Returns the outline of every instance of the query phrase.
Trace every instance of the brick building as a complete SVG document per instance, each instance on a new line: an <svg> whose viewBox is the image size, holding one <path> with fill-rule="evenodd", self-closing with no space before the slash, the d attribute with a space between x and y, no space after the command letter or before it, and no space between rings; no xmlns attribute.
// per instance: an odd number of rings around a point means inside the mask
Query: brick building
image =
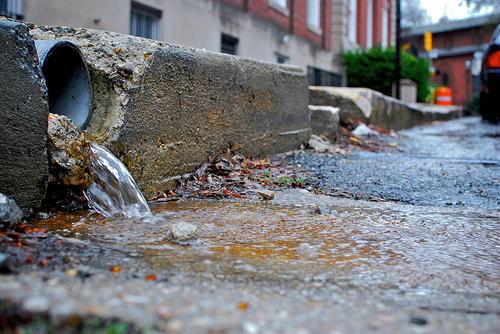
<svg viewBox="0 0 500 334"><path fill-rule="evenodd" d="M480 62L481 53L496 27L500 22L499 14L439 23L431 25L407 29L402 32L402 45L409 43L408 51L420 57L431 57L432 66L436 69L436 75L431 78L431 83L451 87L453 104L467 107L474 95L479 89L479 74L476 67ZM432 51L428 54L424 49L424 35L427 31L432 33ZM475 55L477 60L474 60Z"/></svg>
<svg viewBox="0 0 500 334"><path fill-rule="evenodd" d="M270 62L286 63L298 66L307 71L310 84L340 86L346 83L342 54L346 50L377 45L384 47L395 44L394 35L395 8L394 0L84 0L0 0L0 14L20 19L40 25L71 26L106 30L146 37L217 52L223 52Z"/></svg>

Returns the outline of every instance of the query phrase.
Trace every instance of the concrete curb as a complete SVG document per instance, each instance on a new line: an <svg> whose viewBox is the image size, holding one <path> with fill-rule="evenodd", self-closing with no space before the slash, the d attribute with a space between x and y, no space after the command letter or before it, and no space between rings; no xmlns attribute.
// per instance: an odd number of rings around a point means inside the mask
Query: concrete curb
<svg viewBox="0 0 500 334"><path fill-rule="evenodd" d="M329 140L334 141L337 139L339 130L340 123L339 110L341 109L330 106L319 106L309 105L309 109L310 113L312 134L318 135L322 135L326 136Z"/></svg>
<svg viewBox="0 0 500 334"><path fill-rule="evenodd" d="M47 90L39 64L35 46L28 32L28 28L23 24L6 21L0 21L0 140L0 192L16 201L25 216L29 216L40 204L45 194L48 177L48 166L46 136L49 109L47 98Z"/></svg>
<svg viewBox="0 0 500 334"><path fill-rule="evenodd" d="M393 130L397 131L437 120L443 121L463 117L464 111L462 107L456 106L445 107L433 105L415 104L408 105L396 99L384 95L378 92L365 88L329 87L318 87L314 86L309 88L310 96L309 101L311 105L328 105L340 108L340 119L344 121L351 117L366 123L374 124L382 127L387 130Z"/></svg>
<svg viewBox="0 0 500 334"><path fill-rule="evenodd" d="M308 108L308 87L305 73L298 68L273 64L169 44L142 38L102 31L84 29L30 26L33 39L68 40L79 46L88 63L93 85L94 100L92 116L86 131L104 143L124 162L147 199L151 199L173 186L179 175L193 170L206 160L208 155L238 144L241 152L254 157L293 150L307 141L310 135L310 118Z"/></svg>

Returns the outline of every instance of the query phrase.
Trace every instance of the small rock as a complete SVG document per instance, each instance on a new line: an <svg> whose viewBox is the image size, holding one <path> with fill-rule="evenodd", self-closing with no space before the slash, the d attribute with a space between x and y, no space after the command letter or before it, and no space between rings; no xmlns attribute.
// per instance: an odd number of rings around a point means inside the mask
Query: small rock
<svg viewBox="0 0 500 334"><path fill-rule="evenodd" d="M51 213L47 212L38 212L36 216L38 220L39 219L42 220L46 220L50 218L51 217Z"/></svg>
<svg viewBox="0 0 500 334"><path fill-rule="evenodd" d="M270 200L273 199L276 193L276 192L268 190L263 189L258 192L258 195L262 198L266 200Z"/></svg>
<svg viewBox="0 0 500 334"><path fill-rule="evenodd" d="M191 224L186 222L181 221L172 225L167 235L170 240L179 243L189 243L196 240L198 237L198 231L197 227Z"/></svg>
<svg viewBox="0 0 500 334"><path fill-rule="evenodd" d="M30 312L37 313L42 313L47 312L50 306L50 299L44 296L32 296L25 300L22 305L25 310Z"/></svg>
<svg viewBox="0 0 500 334"><path fill-rule="evenodd" d="M21 221L23 214L19 207L17 205L15 201L0 193L0 224L2 224L8 228L12 227L14 224Z"/></svg>
<svg viewBox="0 0 500 334"><path fill-rule="evenodd" d="M427 323L428 323L426 319L418 316L412 316L409 323L421 326L427 325Z"/></svg>
<svg viewBox="0 0 500 334"><path fill-rule="evenodd" d="M125 68L123 69L126 74L130 74L133 73L134 69L132 65L131 64L127 64L123 67Z"/></svg>
<svg viewBox="0 0 500 334"><path fill-rule="evenodd" d="M49 166L49 181L58 184L62 184L66 186L76 186L85 189L89 188L92 183L91 157L91 145L85 138L84 133L74 125L68 117L49 113L48 138Z"/></svg>
<svg viewBox="0 0 500 334"><path fill-rule="evenodd" d="M10 271L8 264L8 257L6 254L2 253L0 253L0 273L9 273Z"/></svg>
<svg viewBox="0 0 500 334"><path fill-rule="evenodd" d="M373 136L379 136L379 132L376 131L369 128L366 124L362 123L361 124L357 126L355 130L352 131L352 135L356 137Z"/></svg>
<svg viewBox="0 0 500 334"><path fill-rule="evenodd" d="M345 152L344 152L326 138L323 136L311 135L311 136L308 142L308 145L313 148L316 152L321 153L325 152L336 153L345 154Z"/></svg>
<svg viewBox="0 0 500 334"><path fill-rule="evenodd" d="M317 214L331 214L331 210L328 207L321 205L317 206L315 206L312 211L312 213Z"/></svg>

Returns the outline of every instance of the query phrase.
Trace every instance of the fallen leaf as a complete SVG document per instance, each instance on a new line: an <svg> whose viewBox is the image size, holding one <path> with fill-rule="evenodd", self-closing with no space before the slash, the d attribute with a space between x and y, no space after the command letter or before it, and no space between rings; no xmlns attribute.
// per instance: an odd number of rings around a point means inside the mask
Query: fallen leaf
<svg viewBox="0 0 500 334"><path fill-rule="evenodd" d="M249 304L245 302L240 303L238 304L238 308L243 311L244 311L248 308Z"/></svg>
<svg viewBox="0 0 500 334"><path fill-rule="evenodd" d="M155 280L157 279L156 275L152 274L153 275L149 275L145 277L146 282L147 281L151 280Z"/></svg>
<svg viewBox="0 0 500 334"><path fill-rule="evenodd" d="M115 266L111 268L110 271L115 272L120 272L121 270L121 268L117 266Z"/></svg>
<svg viewBox="0 0 500 334"><path fill-rule="evenodd" d="M70 269L65 272L66 275L76 276L78 273L76 269Z"/></svg>

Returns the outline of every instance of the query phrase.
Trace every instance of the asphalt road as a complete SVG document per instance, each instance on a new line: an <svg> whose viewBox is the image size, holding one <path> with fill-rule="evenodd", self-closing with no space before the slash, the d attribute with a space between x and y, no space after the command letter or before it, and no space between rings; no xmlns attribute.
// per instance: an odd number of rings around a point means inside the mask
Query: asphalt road
<svg viewBox="0 0 500 334"><path fill-rule="evenodd" d="M303 153L288 157L289 162L301 165L318 177L314 182L326 192L346 191L360 196L369 195L397 202L417 205L432 206L465 207L499 212L500 208L500 126L484 122L478 116L419 127L400 132L400 138L382 137L376 140L398 143L396 148L388 148L382 153L375 153L363 150L355 150L347 156L333 156Z"/></svg>

